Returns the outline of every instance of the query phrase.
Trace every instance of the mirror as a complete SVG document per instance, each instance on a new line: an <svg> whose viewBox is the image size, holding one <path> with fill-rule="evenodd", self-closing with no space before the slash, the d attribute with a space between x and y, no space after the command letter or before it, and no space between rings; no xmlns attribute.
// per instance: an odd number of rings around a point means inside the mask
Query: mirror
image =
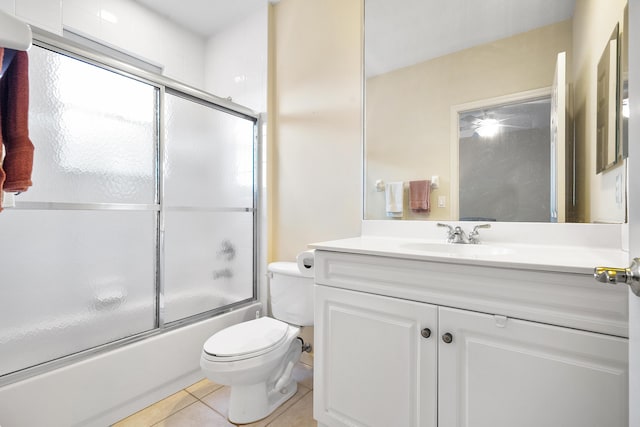
<svg viewBox="0 0 640 427"><path fill-rule="evenodd" d="M619 27L617 24L606 44L597 66L597 147L596 172L599 173L611 168L618 162L618 128L617 124L618 114L618 89L619 79L618 56L619 48L618 41Z"/></svg>
<svg viewBox="0 0 640 427"><path fill-rule="evenodd" d="M365 42L364 219L398 219L397 210L393 218L387 215L389 200L385 184L404 182L402 220L482 220L542 222L625 222L625 192L624 143L619 143L615 156L618 161L600 174L596 174L597 140L597 65L614 28L620 26L618 38L623 40L626 28L624 22L626 0L559 0L467 2L457 0L444 3L433 0L365 0ZM500 135L510 133L521 145L534 133L549 134L544 147L533 155L528 149L516 152L516 144L481 135L487 123L494 123ZM410 182L427 180L429 209L411 209ZM545 98L550 101L550 108L545 107L547 128L540 127L540 107L534 115L527 115L519 105ZM618 95L613 97L616 108L622 110L624 83L624 65L620 66ZM525 177L535 177L545 188L535 195L525 184ZM478 206L494 206L499 213L468 207L468 195L480 202ZM619 114L613 125L623 139L624 114ZM620 64L625 62L625 44L622 40L616 57ZM468 176L469 167L486 178L483 182ZM532 204L544 213L531 216Z"/></svg>

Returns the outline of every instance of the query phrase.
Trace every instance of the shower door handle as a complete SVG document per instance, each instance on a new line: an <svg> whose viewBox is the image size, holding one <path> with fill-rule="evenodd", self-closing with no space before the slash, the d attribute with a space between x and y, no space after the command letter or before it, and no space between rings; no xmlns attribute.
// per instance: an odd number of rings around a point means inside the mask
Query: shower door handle
<svg viewBox="0 0 640 427"><path fill-rule="evenodd" d="M624 283L628 284L635 295L640 296L640 258L635 258L628 268L595 267L594 272L594 279L600 282L615 285L615 284Z"/></svg>

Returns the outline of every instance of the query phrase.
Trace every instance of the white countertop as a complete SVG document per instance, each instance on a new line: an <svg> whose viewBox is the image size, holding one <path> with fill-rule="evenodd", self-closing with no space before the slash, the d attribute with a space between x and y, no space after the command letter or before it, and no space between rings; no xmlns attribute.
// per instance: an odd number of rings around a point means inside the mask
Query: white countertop
<svg viewBox="0 0 640 427"><path fill-rule="evenodd" d="M463 244L447 244L444 240L400 238L368 235L354 238L315 243L308 246L317 250L321 250L427 261L505 268L552 271L592 275L595 266L624 267L629 264L628 253L619 249L584 246L503 243L499 242L481 243L477 245Z"/></svg>

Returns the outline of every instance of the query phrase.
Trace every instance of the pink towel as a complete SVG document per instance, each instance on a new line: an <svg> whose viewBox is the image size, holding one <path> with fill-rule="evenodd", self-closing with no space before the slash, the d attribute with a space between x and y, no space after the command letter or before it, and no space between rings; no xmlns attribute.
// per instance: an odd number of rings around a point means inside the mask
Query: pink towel
<svg viewBox="0 0 640 427"><path fill-rule="evenodd" d="M430 212L430 192L431 184L430 180L421 180L419 181L410 181L409 185L410 201L410 209L415 211L424 212Z"/></svg>

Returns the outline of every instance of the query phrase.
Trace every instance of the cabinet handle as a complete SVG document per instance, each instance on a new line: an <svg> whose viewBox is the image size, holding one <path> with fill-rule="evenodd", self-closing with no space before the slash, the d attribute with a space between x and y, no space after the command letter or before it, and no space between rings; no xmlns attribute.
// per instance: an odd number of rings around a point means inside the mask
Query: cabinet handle
<svg viewBox="0 0 640 427"><path fill-rule="evenodd" d="M431 330L429 328L425 328L421 330L421 333L422 337L427 338L429 338L431 335Z"/></svg>
<svg viewBox="0 0 640 427"><path fill-rule="evenodd" d="M442 335L442 340L446 343L448 344L452 342L453 341L453 337L451 333L444 333L446 334Z"/></svg>

